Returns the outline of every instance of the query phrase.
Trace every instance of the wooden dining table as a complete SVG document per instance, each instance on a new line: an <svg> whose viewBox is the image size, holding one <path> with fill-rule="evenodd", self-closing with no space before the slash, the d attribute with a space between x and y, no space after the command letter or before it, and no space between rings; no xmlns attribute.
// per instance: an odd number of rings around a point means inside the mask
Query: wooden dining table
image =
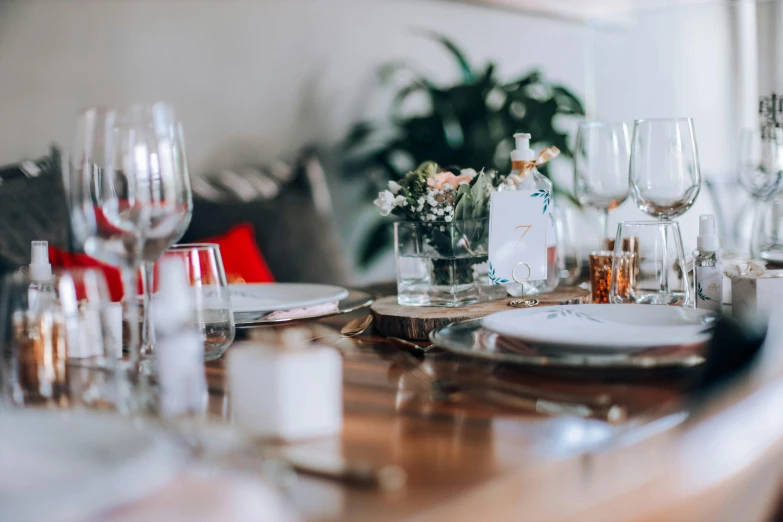
<svg viewBox="0 0 783 522"><path fill-rule="evenodd" d="M422 353L378 334L372 327L354 339L332 336L333 344L344 354L343 380L344 426L340 436L282 444L287 447L340 457L349 462L365 462L378 467L392 465L401 467L408 476L404 489L386 491L301 474L286 494L305 520L336 521L439 520L438 510L456 500L476 508L485 520L506 519L515 501L514 495L486 504L482 499L484 491L524 472L534 473L539 465L563 457L559 452L571 442L573 426L519 405L511 405L468 393L433 394L415 377L424 374L457 382L488 378L549 393L556 392L574 398L606 395L627 413L627 418L614 426L599 420L586 421L586 425L617 429L675 406L693 379L693 371L670 373L636 372L630 375L606 375L587 370L561 374L543 369L515 367L452 354L438 349ZM211 413L230 422L230 398L227 393L225 357L207 364ZM366 310L298 325L304 327L333 328L335 332L349 320L370 313Z"/></svg>

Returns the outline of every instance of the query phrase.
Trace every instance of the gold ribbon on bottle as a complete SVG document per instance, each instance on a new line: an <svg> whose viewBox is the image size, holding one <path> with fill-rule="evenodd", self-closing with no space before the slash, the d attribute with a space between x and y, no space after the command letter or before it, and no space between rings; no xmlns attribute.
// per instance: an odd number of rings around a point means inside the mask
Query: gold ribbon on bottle
<svg viewBox="0 0 783 522"><path fill-rule="evenodd" d="M556 157L560 154L560 150L555 146L551 146L541 150L538 156L535 160L517 161L512 161L512 169L521 171L518 174L510 176L506 179L506 183L514 184L518 183L535 167L543 165Z"/></svg>

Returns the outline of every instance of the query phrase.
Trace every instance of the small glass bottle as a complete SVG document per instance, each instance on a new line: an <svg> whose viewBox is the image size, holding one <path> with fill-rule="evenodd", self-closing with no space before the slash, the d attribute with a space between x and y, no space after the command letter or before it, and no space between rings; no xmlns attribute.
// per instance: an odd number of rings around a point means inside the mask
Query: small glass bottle
<svg viewBox="0 0 783 522"><path fill-rule="evenodd" d="M697 249L693 252L694 260L694 284L695 308L712 310L722 312L723 298L723 269L719 239L715 231L715 220L713 215L701 215L699 222L699 234L697 238Z"/></svg>
<svg viewBox="0 0 783 522"><path fill-rule="evenodd" d="M48 246L48 241L31 241L31 262L28 268L30 280L31 281L28 292L28 306L31 312L37 312L49 306L56 298L56 294L52 282L52 268L49 261Z"/></svg>
<svg viewBox="0 0 783 522"><path fill-rule="evenodd" d="M529 168L529 162L534 161L536 156L529 144L532 135L524 133L515 133L514 137L516 141L516 149L511 152L512 170L504 182L497 190L544 190L548 192L546 242L547 246L547 278L543 280L530 281L522 284L518 283L510 283L506 285L508 293L513 296L534 295L552 292L559 284L559 268L556 249L556 239L554 215L553 186L550 180L539 173L535 167Z"/></svg>

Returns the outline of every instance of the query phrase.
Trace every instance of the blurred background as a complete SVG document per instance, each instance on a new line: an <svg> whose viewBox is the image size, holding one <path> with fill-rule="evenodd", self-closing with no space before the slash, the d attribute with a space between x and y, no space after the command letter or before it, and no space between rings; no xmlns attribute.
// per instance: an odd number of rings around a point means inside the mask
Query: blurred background
<svg viewBox="0 0 783 522"><path fill-rule="evenodd" d="M699 213L718 212L724 244L747 249L749 199L736 183L739 129L757 126L758 97L783 88L782 3L746 0L478 0L459 2L439 0L0 0L0 166L41 158L52 144L68 151L78 110L97 104L121 105L137 101L165 100L173 105L184 125L196 200L194 219L185 240L219 234L240 221L251 221L261 250L277 280L368 282L394 278L388 225L372 207L373 196L388 178L428 158L472 168L504 168L512 131L530 131L537 148L553 143L567 152L547 170L558 186L557 205L568 206L573 167L567 155L579 119L626 120L656 117L693 116L705 185L693 208L680 218L686 251L694 249ZM592 250L599 240L595 215L575 208L580 248ZM646 217L629 200L611 216L610 227L620 220Z"/></svg>

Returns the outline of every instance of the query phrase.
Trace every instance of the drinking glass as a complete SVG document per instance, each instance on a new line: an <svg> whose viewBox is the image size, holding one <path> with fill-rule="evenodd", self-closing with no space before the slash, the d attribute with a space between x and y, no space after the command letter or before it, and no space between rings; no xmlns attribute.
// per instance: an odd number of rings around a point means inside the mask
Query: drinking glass
<svg viewBox="0 0 783 522"><path fill-rule="evenodd" d="M235 328L229 291L219 246L215 244L183 244L174 246L165 252L164 258L174 257L181 259L184 263L188 282L193 292L194 307L196 311L198 325L204 337L205 347L204 357L207 361L219 358L227 349L234 340Z"/></svg>
<svg viewBox="0 0 783 522"><path fill-rule="evenodd" d="M666 305L687 306L690 300L690 292L685 271L685 258L678 223L671 221L630 221L619 224L615 244L609 298L610 303L632 303ZM632 254L632 265L633 277L629 283L618 276L626 271L624 265L624 245L636 244L637 252Z"/></svg>
<svg viewBox="0 0 783 522"><path fill-rule="evenodd" d="M555 230L558 246L557 251L560 283L566 285L573 285L577 283L581 275L582 267L582 257L576 239L576 234L574 228L573 208L565 207L556 207L553 212L555 221Z"/></svg>
<svg viewBox="0 0 783 522"><path fill-rule="evenodd" d="M611 123L607 122L584 122L579 125L576 141L574 164L574 188L577 199L583 205L597 209L601 212L601 227L602 241L608 238L608 213L624 202L628 196L630 191L628 171L629 167L629 148L628 129L624 122Z"/></svg>
<svg viewBox="0 0 783 522"><path fill-rule="evenodd" d="M72 269L55 273L50 284L33 282L27 275L20 273L11 274L3 280L0 307L0 338L6 347L1 368L4 396L12 405L23 406L76 407L80 406L126 410L131 407L131 399L124 372L116 372L117 362L121 354L122 318L110 300L104 276L100 271L92 269Z"/></svg>
<svg viewBox="0 0 783 522"><path fill-rule="evenodd" d="M756 129L743 129L740 134L740 150L739 181L743 188L756 200L767 201L780 193L783 189L783 129L777 128L770 128L763 131Z"/></svg>
<svg viewBox="0 0 783 522"><path fill-rule="evenodd" d="M749 129L742 130L740 138L740 155L739 178L740 183L753 199L754 206L753 227L751 239L751 253L756 257L775 263L783 263L783 201L779 198L783 189L783 129L772 127L761 130Z"/></svg>
<svg viewBox="0 0 783 522"><path fill-rule="evenodd" d="M100 108L90 109L80 116L69 170L68 187L74 234L90 255L120 268L125 292L125 311L128 325L138 324L138 310L136 305L137 275L143 261L153 261L159 258L168 246L182 235L183 223L189 223L192 204L192 198L182 139L181 127L176 123L171 108L161 103L149 105L137 105L123 111ZM131 362L135 370L141 370L139 334L138 328L130 328L128 344Z"/></svg>
<svg viewBox="0 0 783 522"><path fill-rule="evenodd" d="M658 119L636 120L634 126L629 169L632 199L641 210L650 216L665 220L680 216L691 207L700 190L701 180L699 161L692 118L678 118L676 119Z"/></svg>

